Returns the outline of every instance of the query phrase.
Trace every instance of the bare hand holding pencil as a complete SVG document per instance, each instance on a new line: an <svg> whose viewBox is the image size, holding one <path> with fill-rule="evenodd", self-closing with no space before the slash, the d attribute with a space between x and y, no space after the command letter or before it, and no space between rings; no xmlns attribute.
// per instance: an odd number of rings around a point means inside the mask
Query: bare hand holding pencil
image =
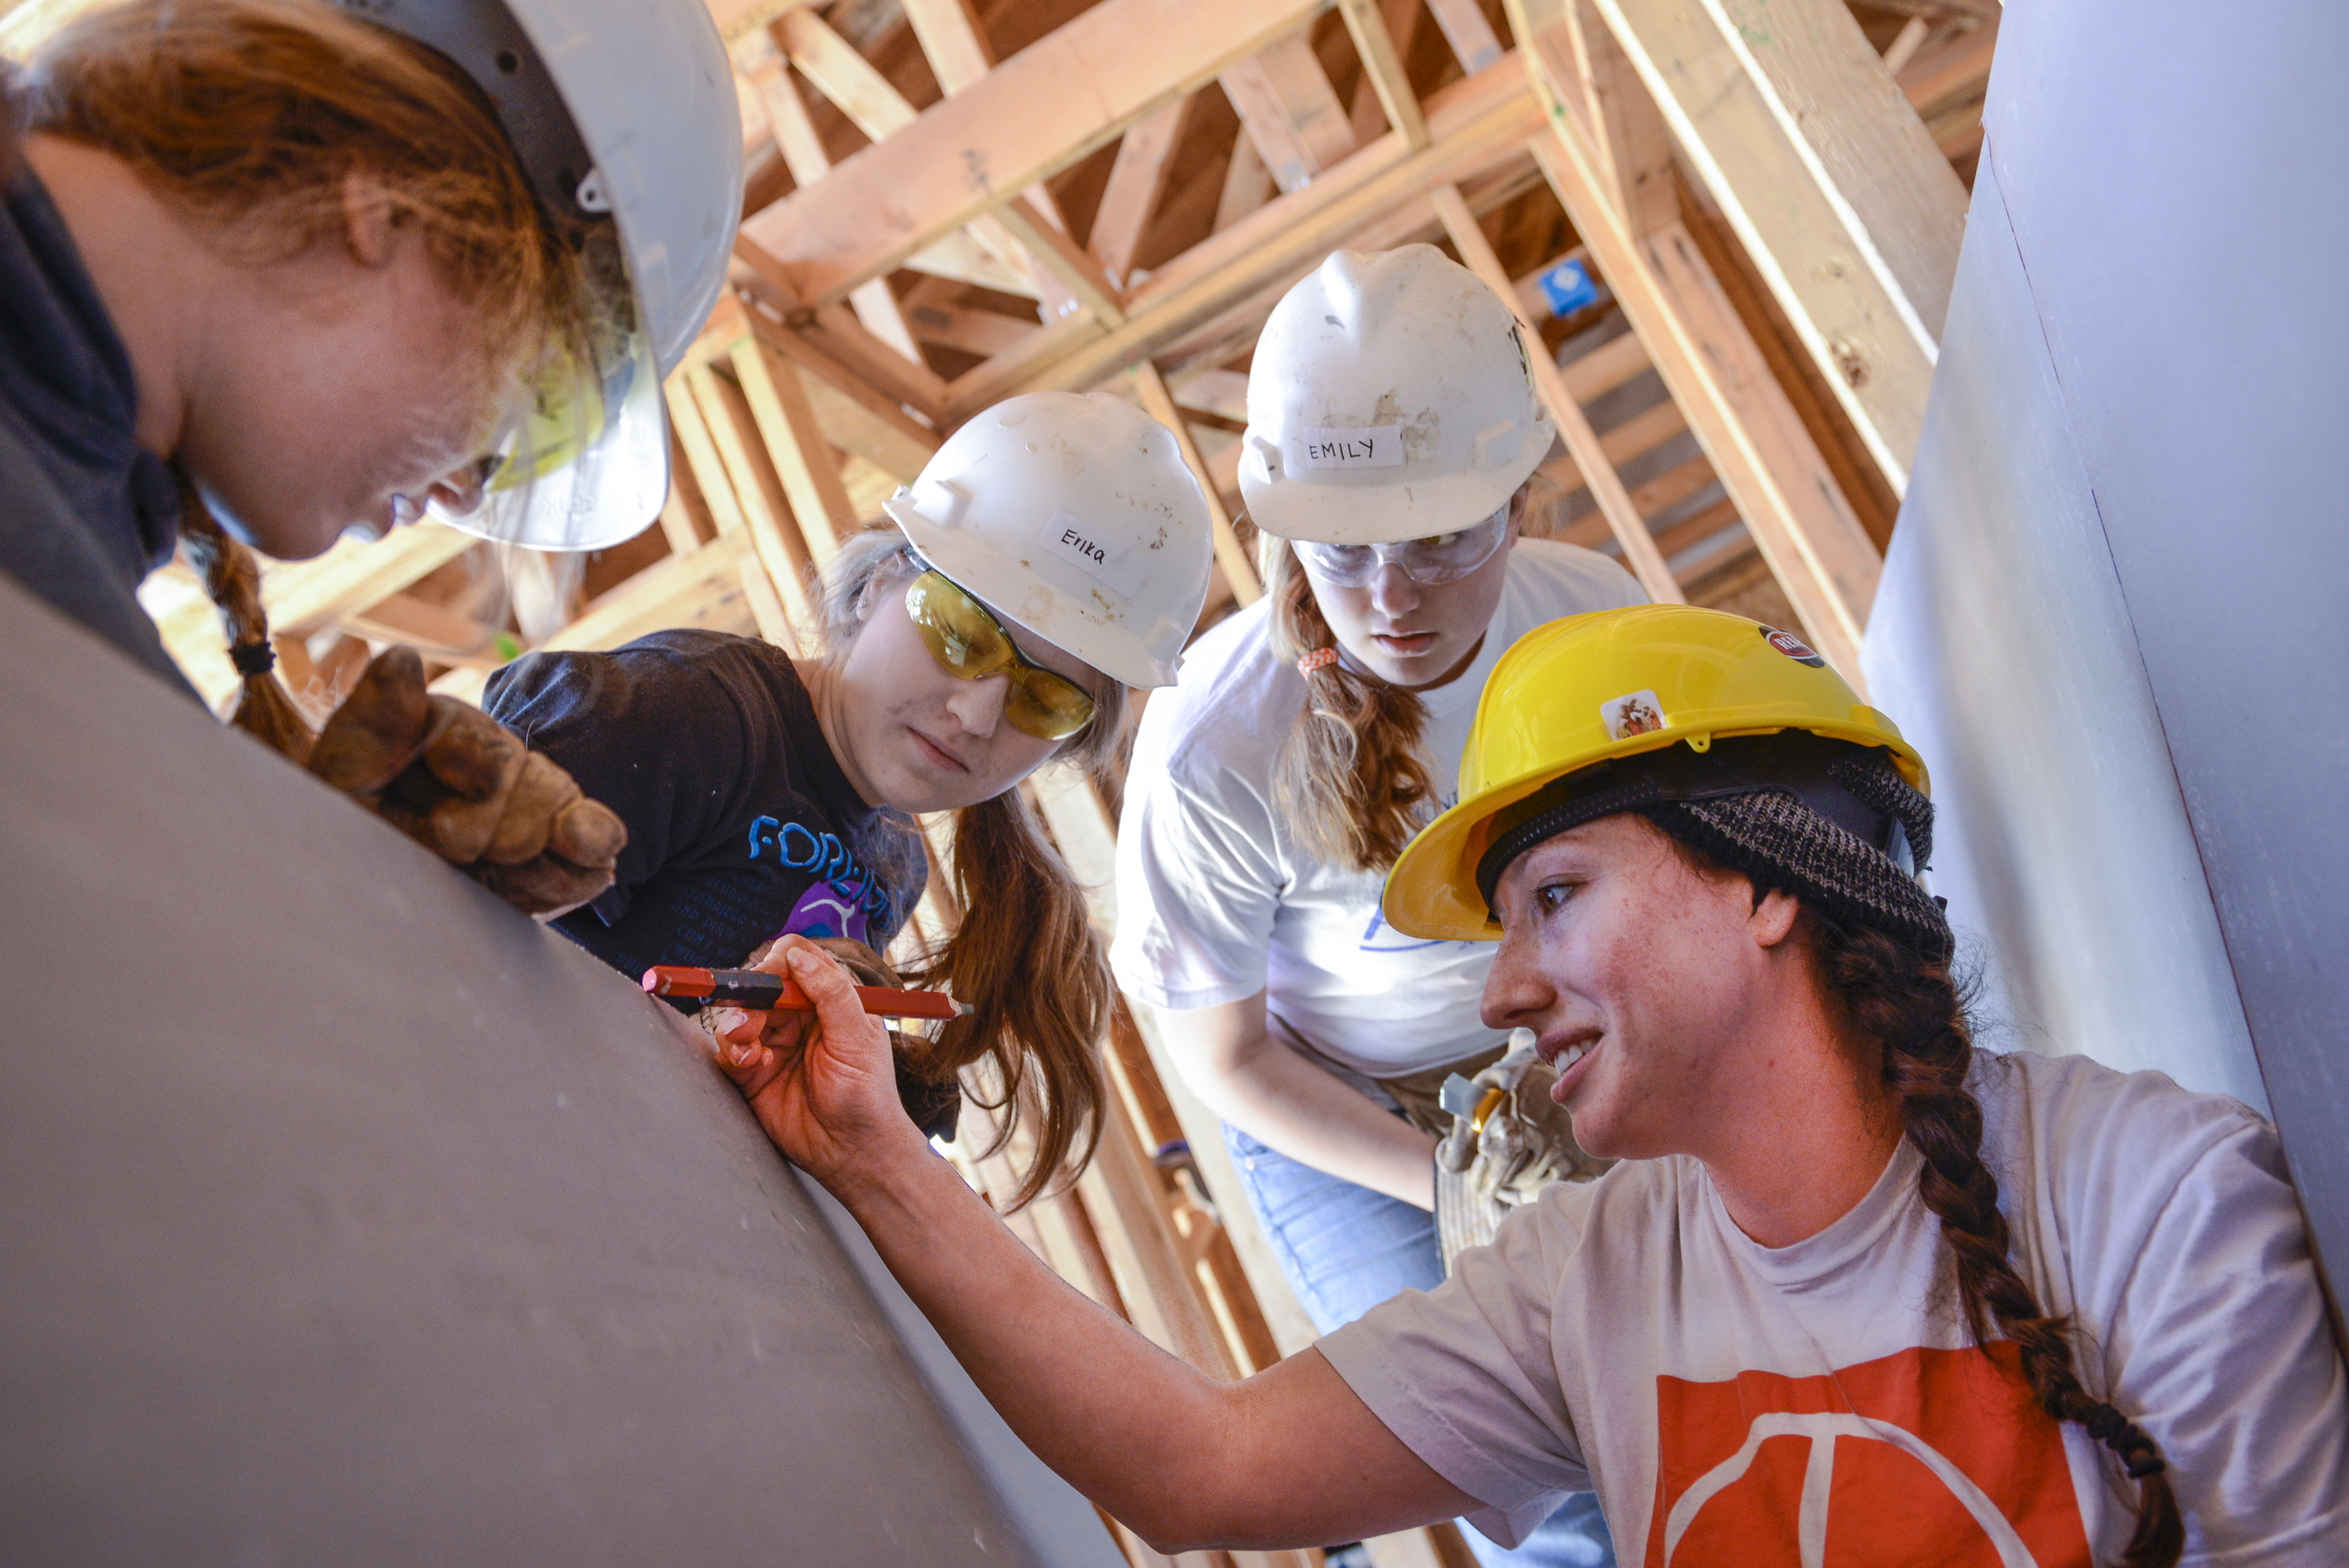
<svg viewBox="0 0 2349 1568"><path fill-rule="evenodd" d="M788 978L815 1003L815 1012L779 1010L768 1013L726 1007L709 1009L717 1064L742 1092L765 1131L787 1157L829 1185L856 1157L866 1157L902 1142L906 1152L927 1156L927 1145L900 1103L888 1032L880 1018L866 1012L848 965L805 938L783 937L757 955L750 967Z"/></svg>

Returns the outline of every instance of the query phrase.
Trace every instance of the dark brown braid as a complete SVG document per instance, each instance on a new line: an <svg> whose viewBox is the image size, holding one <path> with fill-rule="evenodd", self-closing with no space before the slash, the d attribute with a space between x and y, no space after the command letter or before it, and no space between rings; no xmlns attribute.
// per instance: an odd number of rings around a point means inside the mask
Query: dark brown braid
<svg viewBox="0 0 2349 1568"><path fill-rule="evenodd" d="M260 593L258 564L250 550L226 533L208 509L194 485L175 466L180 498L182 540L193 562L204 575L206 591L220 613L233 663L242 677L242 691L230 722L300 765L306 763L316 735L290 695L272 674L275 659Z"/></svg>
<svg viewBox="0 0 2349 1568"><path fill-rule="evenodd" d="M1420 749L1427 710L1414 693L1361 673L1340 658L1323 661L1308 675L1305 710L1283 745L1275 768L1275 798L1283 818L1304 845L1327 863L1356 871L1384 871L1424 822L1433 795L1429 767ZM1272 540L1267 551L1268 593L1274 602L1271 646L1285 661L1336 647L1336 641L1294 551L1283 541Z"/></svg>
<svg viewBox="0 0 2349 1568"><path fill-rule="evenodd" d="M2075 1421L2116 1453L2139 1488L2136 1529L2122 1559L2128 1568L2172 1568L2183 1550L2183 1525L2159 1447L2110 1404L2092 1399L2074 1368L2069 1319L2046 1314L2010 1260L2010 1231L1999 1205L1997 1180L1981 1157L1983 1110L1965 1084L1973 1055L1961 993L1945 960L1928 956L1875 929L1819 922L1823 975L1859 1030L1884 1043L1884 1081L1898 1098L1905 1135L1923 1157L1919 1189L1954 1254L1961 1304L1975 1342L1987 1343L1993 1326L2018 1347L2025 1374L2043 1408L2058 1421Z"/></svg>

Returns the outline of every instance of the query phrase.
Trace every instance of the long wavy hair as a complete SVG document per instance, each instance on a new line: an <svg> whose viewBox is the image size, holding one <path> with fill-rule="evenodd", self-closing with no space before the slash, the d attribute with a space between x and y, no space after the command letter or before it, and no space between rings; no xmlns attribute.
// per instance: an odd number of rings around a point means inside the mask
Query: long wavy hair
<svg viewBox="0 0 2349 1568"><path fill-rule="evenodd" d="M954 813L951 851L942 871L963 918L942 945L901 967L910 986L943 986L973 1011L943 1027L916 1068L934 1078L958 1073L983 1106L1000 1113L988 1156L1008 1145L1018 1129L1028 1128L1034 1150L1010 1207L1021 1206L1083 1169L1097 1145L1106 1091L1099 1053L1115 996L1104 947L1092 924L1085 894L1021 792L1015 789ZM826 660L842 660L876 606L918 570L904 536L884 525L849 539L826 573L823 597ZM1127 691L1112 679L1096 693L1096 714L1086 728L1066 741L1056 760L1102 774L1117 744Z"/></svg>

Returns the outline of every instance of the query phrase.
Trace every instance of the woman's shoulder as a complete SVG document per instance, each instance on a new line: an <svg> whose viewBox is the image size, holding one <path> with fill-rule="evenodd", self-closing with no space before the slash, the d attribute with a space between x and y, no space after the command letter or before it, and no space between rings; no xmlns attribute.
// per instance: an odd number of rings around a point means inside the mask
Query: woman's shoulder
<svg viewBox="0 0 2349 1568"><path fill-rule="evenodd" d="M677 629L652 633L615 649L601 651L543 651L527 654L493 674L485 691L484 706L492 716L511 724L523 716L541 722L584 711L614 716L624 708L657 714L673 710L678 722L690 722L715 702L747 712L770 710L778 698L786 708L805 703L804 688L788 653L756 639L698 629Z"/></svg>
<svg viewBox="0 0 2349 1568"><path fill-rule="evenodd" d="M1145 706L1136 744L1136 761L1181 771L1200 762L1217 770L1226 769L1247 753L1262 752L1268 759L1302 706L1304 681L1271 650L1269 603L1263 600L1237 611L1193 641L1184 652L1175 686L1153 691Z"/></svg>
<svg viewBox="0 0 2349 1568"><path fill-rule="evenodd" d="M1968 1081L1983 1110L1984 1146L2013 1178L2027 1165L2038 1184L2057 1203L2157 1208L2186 1183L2231 1181L2230 1172L2263 1175L2280 1170L2280 1154L2271 1124L2248 1106L2229 1096L2189 1091L2158 1071L2122 1072L2081 1055L1978 1051Z"/></svg>
<svg viewBox="0 0 2349 1568"><path fill-rule="evenodd" d="M1507 590L1530 626L1572 614L1648 603L1647 596L1628 571L1609 556L1583 547L1553 539L1522 538L1511 552Z"/></svg>

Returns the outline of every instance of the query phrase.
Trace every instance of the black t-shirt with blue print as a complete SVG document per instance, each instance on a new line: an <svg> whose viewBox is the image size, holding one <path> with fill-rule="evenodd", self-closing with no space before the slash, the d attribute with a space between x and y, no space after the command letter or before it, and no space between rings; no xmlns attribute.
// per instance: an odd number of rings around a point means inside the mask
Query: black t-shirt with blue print
<svg viewBox="0 0 2349 1568"><path fill-rule="evenodd" d="M763 642L696 629L655 633L610 653L535 653L497 672L487 686L486 709L570 772L584 791L620 815L630 833L612 889L556 924L576 941L632 978L655 963L737 967L758 946L783 933L855 938L882 952L901 927L923 889L927 868L916 826L900 812L866 805L847 781L818 727L811 698L787 654Z"/></svg>

